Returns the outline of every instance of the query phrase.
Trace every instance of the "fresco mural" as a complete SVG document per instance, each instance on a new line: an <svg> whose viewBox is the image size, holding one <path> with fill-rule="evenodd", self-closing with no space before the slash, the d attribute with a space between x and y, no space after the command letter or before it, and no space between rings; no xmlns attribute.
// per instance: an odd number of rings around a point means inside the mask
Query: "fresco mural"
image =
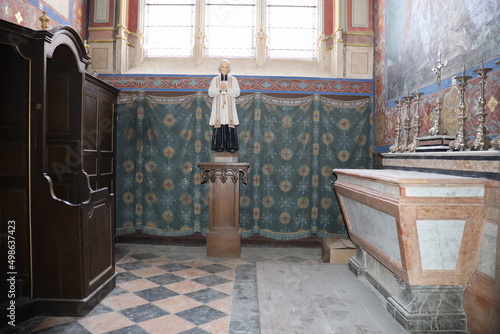
<svg viewBox="0 0 500 334"><path fill-rule="evenodd" d="M466 69L478 66L482 59L489 60L500 54L500 2L496 0L457 0L453 1L431 0L386 0L386 66L387 100L389 101L422 87L434 84L436 78L431 69L437 62L439 49L442 54L442 62L447 61L448 65L442 69L442 79L461 73L464 64Z"/></svg>
<svg viewBox="0 0 500 334"><path fill-rule="evenodd" d="M33 0L18 0L16 1L0 1L0 19L15 23L19 25L33 29L41 29L39 18L42 14L42 11L46 11L50 20L48 23L49 29L61 25L65 25L70 26L76 30L82 39L86 39L86 22L87 0L47 0L43 1Z"/></svg>

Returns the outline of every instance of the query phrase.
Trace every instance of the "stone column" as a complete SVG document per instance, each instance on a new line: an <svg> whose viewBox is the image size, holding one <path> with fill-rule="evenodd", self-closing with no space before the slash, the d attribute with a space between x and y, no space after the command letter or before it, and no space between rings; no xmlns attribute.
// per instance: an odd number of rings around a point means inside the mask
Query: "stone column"
<svg viewBox="0 0 500 334"><path fill-rule="evenodd" d="M202 171L203 178L202 183L210 181L209 196L209 230L207 236L207 257L239 258L241 254L241 241L239 227L239 190L240 172L243 183L247 184L247 173L250 163L226 162L218 162L216 158L214 162L200 162L198 165ZM227 156L228 160L237 160L237 154L219 153L217 154Z"/></svg>

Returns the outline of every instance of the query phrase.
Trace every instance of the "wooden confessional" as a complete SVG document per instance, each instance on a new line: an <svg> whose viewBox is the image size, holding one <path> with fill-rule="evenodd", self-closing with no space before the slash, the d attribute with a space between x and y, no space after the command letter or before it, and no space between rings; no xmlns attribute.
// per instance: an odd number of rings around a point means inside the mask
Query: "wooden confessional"
<svg viewBox="0 0 500 334"><path fill-rule="evenodd" d="M61 26L48 31L32 30L0 19L0 57L3 68L0 77L0 222L1 280L4 287L7 273L15 273L16 289L17 321L35 315L84 315L110 291L115 287L114 246L114 190L116 111L117 90L84 72L90 59L82 41L73 28ZM15 263L8 263L9 236L15 240ZM1 304L10 302L2 289ZM8 230L8 223L15 226L15 231Z"/></svg>

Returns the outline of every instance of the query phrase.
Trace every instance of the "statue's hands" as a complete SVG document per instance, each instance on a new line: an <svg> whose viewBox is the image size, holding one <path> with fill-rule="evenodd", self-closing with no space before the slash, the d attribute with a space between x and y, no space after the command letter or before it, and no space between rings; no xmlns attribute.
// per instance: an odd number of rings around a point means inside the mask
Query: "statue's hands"
<svg viewBox="0 0 500 334"><path fill-rule="evenodd" d="M227 90L227 82L223 81L225 82L221 82L220 89L221 90Z"/></svg>

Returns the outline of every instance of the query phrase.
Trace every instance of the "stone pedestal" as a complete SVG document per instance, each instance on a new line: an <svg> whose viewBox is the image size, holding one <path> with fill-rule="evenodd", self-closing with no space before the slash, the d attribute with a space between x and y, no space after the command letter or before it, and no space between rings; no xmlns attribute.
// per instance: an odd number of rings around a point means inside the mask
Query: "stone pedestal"
<svg viewBox="0 0 500 334"><path fill-rule="evenodd" d="M393 273L363 249L358 247L355 256L349 259L348 267L356 276L363 277L381 294L386 301L386 309L408 332L418 334L422 333L457 334L467 334L467 318L463 306L463 297L465 286L459 285L410 285Z"/></svg>
<svg viewBox="0 0 500 334"><path fill-rule="evenodd" d="M241 243L239 225L239 182L241 173L241 181L246 184L247 182L247 173L250 163L238 163L238 158L236 154L226 153L217 153L212 156L212 162L202 162L197 165L202 169L203 182L210 182L209 193L209 230L207 236L207 257L239 258L241 254Z"/></svg>

